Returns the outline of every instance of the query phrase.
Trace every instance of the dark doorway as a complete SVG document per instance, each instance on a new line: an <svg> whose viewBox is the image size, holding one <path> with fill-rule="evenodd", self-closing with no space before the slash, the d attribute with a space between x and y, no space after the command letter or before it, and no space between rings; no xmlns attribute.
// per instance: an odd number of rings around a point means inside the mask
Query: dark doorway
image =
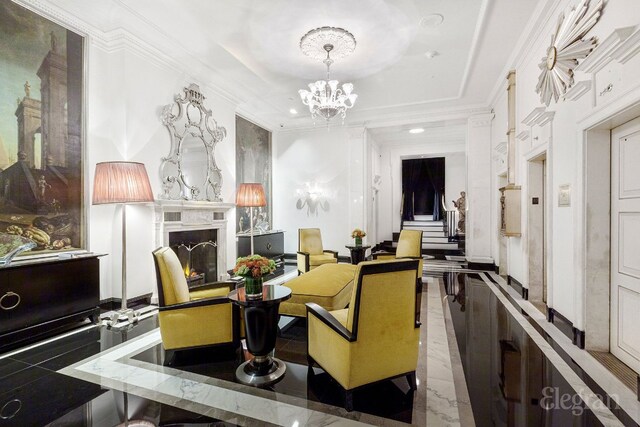
<svg viewBox="0 0 640 427"><path fill-rule="evenodd" d="M409 221L414 220L415 215L433 215L433 220L442 220L442 211L441 198L444 191L445 177L445 158L439 157L437 158L408 159L402 161L402 189L403 193L402 210L402 219Z"/></svg>

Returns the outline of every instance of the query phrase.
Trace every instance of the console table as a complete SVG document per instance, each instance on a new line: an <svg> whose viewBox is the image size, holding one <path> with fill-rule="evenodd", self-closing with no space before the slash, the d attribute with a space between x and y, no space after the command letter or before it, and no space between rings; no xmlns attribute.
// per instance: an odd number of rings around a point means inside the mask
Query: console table
<svg viewBox="0 0 640 427"><path fill-rule="evenodd" d="M254 253L273 260L276 264L276 271L266 279L284 274L284 231L272 230L261 233L254 234ZM237 257L243 257L251 254L250 234L237 234Z"/></svg>
<svg viewBox="0 0 640 427"><path fill-rule="evenodd" d="M16 259L8 266L0 268L0 349L7 350L37 339L42 335L68 323L82 320L89 317L97 321L100 293L99 254L80 254L73 258L61 259L57 257L23 260Z"/></svg>

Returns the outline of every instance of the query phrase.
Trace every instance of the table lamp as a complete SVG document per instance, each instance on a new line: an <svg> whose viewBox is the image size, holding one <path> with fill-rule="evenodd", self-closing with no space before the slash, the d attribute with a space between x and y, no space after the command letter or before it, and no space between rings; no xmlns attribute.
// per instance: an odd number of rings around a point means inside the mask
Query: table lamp
<svg viewBox="0 0 640 427"><path fill-rule="evenodd" d="M153 202L154 198L149 180L144 164L135 162L115 161L97 163L95 171L93 196L92 205L105 204L122 204L122 288L121 309L117 311L112 320L112 324L116 323L122 314L133 321L133 310L127 308L126 283L126 204Z"/></svg>
<svg viewBox="0 0 640 427"><path fill-rule="evenodd" d="M236 205L239 207L250 207L250 239L251 255L254 255L254 250L253 231L254 227L253 220L253 207L261 207L266 206L266 199L263 186L259 183L242 183L237 191L236 198Z"/></svg>

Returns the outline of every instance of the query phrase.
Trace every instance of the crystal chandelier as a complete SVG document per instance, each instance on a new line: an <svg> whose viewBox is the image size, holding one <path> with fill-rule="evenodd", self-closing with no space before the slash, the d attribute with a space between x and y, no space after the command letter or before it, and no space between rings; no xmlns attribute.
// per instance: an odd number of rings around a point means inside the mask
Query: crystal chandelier
<svg viewBox="0 0 640 427"><path fill-rule="evenodd" d="M314 120L320 116L328 122L332 118L339 114L344 121L347 109L352 108L358 96L353 93L353 83L344 83L340 88L338 80L330 80L330 67L334 61L329 55L333 54L335 58L343 58L355 51L356 43L354 36L343 28L329 27L322 27L310 31L301 38L300 49L305 55L323 62L327 68L327 79L308 84L309 90L301 89L299 94L304 105L308 106Z"/></svg>

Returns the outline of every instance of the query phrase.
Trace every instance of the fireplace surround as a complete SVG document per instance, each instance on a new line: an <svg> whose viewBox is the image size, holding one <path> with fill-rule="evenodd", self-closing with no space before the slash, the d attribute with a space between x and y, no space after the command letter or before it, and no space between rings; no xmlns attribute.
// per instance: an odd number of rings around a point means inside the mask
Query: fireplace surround
<svg viewBox="0 0 640 427"><path fill-rule="evenodd" d="M196 201L157 200L155 204L155 220L156 246L178 246L182 243L186 246L198 244L192 239L200 239L205 242L210 241L215 244L215 256L216 266L205 268L210 273L202 278L210 281L221 280L227 271L227 243L228 212L236 206L231 203ZM176 241L177 232L184 232ZM216 272L216 278L210 277L212 271ZM199 278L194 279L194 285ZM182 238L185 241L177 241ZM210 252L209 255L202 255L211 257ZM194 251L193 256L197 256Z"/></svg>

